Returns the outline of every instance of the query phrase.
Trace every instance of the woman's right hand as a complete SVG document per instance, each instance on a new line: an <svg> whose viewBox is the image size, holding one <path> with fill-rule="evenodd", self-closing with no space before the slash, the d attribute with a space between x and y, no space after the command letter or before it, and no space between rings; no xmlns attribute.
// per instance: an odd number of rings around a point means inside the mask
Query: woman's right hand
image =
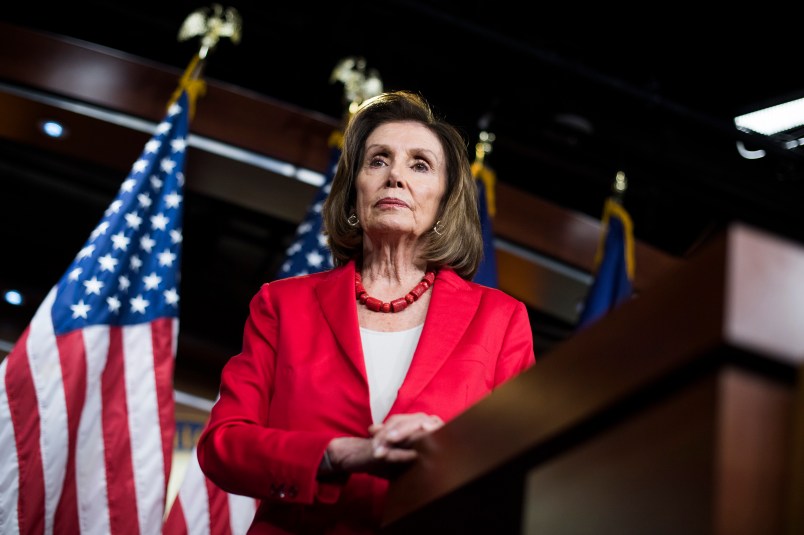
<svg viewBox="0 0 804 535"><path fill-rule="evenodd" d="M341 437L333 439L326 448L331 466L331 474L364 472L383 477L390 477L396 470L416 459L419 453L413 448L413 443L424 435L442 427L443 421L437 416L427 415L423 413L395 415L382 424L371 425L370 431L372 438Z"/></svg>
<svg viewBox="0 0 804 535"><path fill-rule="evenodd" d="M327 454L331 467L324 469L325 462L319 472L319 477L336 477L348 473L366 473L385 478L389 478L401 467L416 458L418 452L409 448L394 448L386 452L380 457L376 456L374 442L371 438L340 437L332 440L327 448Z"/></svg>

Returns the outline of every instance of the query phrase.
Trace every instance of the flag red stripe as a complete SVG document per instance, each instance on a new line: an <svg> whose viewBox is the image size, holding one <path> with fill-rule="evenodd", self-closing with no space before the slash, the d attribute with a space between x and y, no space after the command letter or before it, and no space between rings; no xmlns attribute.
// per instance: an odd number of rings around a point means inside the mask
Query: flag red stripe
<svg viewBox="0 0 804 535"><path fill-rule="evenodd" d="M163 534L178 535L188 535L187 525L182 505L178 496L177 496L167 516L162 529Z"/></svg>
<svg viewBox="0 0 804 535"><path fill-rule="evenodd" d="M164 478L166 495L172 464L173 437L175 430L175 408L173 388L172 389L175 358L174 347L174 331L178 327L173 318L161 318L154 321L151 328L154 363L154 375L156 387L163 454Z"/></svg>
<svg viewBox="0 0 804 535"><path fill-rule="evenodd" d="M62 373L62 380L66 405L68 433L68 453L66 461L66 471L62 489L62 494L54 517L54 533L80 533L76 484L76 445L78 428L86 397L87 379L87 367L85 347L81 330L57 337L57 343Z"/></svg>
<svg viewBox="0 0 804 535"><path fill-rule="evenodd" d="M18 501L18 522L20 533L36 535L44 533L45 510L44 505L44 477L40 444L40 419L35 388L26 350L30 326L24 330L8 357L5 384L11 416L13 421L18 462L20 495Z"/></svg>
<svg viewBox="0 0 804 535"><path fill-rule="evenodd" d="M209 506L210 528L210 535L231 535L229 506L227 493L216 486L206 478L204 480L206 484Z"/></svg>
<svg viewBox="0 0 804 535"><path fill-rule="evenodd" d="M128 408L125 390L123 339L122 327L110 327L109 332L109 346L107 362L101 378L103 432L107 481L116 483L107 487L110 516L110 530L112 534L125 533L139 533L139 523L137 511L128 416Z"/></svg>

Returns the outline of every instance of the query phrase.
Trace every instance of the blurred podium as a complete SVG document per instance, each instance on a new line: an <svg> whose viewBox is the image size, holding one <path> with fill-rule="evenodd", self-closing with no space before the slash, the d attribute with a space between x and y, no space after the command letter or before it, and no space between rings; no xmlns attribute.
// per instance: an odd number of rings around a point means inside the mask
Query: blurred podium
<svg viewBox="0 0 804 535"><path fill-rule="evenodd" d="M460 533L509 534L654 534L804 534L804 395L798 374L804 360L804 246L745 225L734 224L678 269L635 298L542 356L534 367L508 383L417 445L421 459L391 482L384 520L384 534Z"/></svg>

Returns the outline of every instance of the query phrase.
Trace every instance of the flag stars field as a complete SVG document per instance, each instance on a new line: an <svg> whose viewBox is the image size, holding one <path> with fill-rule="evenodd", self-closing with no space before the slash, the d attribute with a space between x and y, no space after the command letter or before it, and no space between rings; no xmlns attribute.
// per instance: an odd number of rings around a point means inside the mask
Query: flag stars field
<svg viewBox="0 0 804 535"><path fill-rule="evenodd" d="M157 126L157 135L145 144L142 155L133 163L129 176L123 180L117 196L107 208L102 219L92 232L88 241L80 251L60 286L63 291L58 298L68 300L73 320L99 321L105 312L113 315L116 323L140 322L164 312L175 317L178 308L177 269L182 240L181 223L183 175L182 171L187 135L173 136L171 116ZM182 112L178 105L170 107L174 113ZM68 284L79 284L78 288L71 290ZM123 299L122 293L137 297Z"/></svg>

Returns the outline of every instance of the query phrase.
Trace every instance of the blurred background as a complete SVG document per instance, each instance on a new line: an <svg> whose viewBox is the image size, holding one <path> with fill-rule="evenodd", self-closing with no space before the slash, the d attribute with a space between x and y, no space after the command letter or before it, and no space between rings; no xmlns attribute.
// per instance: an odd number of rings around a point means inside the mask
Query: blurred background
<svg viewBox="0 0 804 535"><path fill-rule="evenodd" d="M242 16L242 36L237 44L225 39L211 52L203 74L210 87L190 128L199 137L188 157L182 273L182 309L177 384L209 399L216 393L219 366L238 350L249 299L263 282L274 279L328 164L328 135L341 127L347 104L343 84L333 79L333 69L345 58L360 57L385 88L419 90L443 117L463 131L471 155L482 131L495 136L484 161L497 175L495 226L501 288L527 302L539 354L544 355L574 332L578 305L590 283L602 207L618 171L629 177L623 204L630 214L637 243L636 290L642 290L689 257L730 221L741 220L801 241L804 237L801 137L798 124L769 136L737 129L737 116L804 96L804 83L796 65L797 33L753 14L727 27L725 12L707 19L696 9L679 6L632 10L529 7L507 2L348 1L323 3L239 1L228 4ZM187 15L212 3L147 1L17 2L0 13L0 244L0 289L22 288L26 299L19 307L0 302L0 337L5 355L94 227L159 119L181 73L199 47L198 38L180 42L176 37ZM39 131L43 120L58 116L67 128L64 139L47 138Z"/></svg>

